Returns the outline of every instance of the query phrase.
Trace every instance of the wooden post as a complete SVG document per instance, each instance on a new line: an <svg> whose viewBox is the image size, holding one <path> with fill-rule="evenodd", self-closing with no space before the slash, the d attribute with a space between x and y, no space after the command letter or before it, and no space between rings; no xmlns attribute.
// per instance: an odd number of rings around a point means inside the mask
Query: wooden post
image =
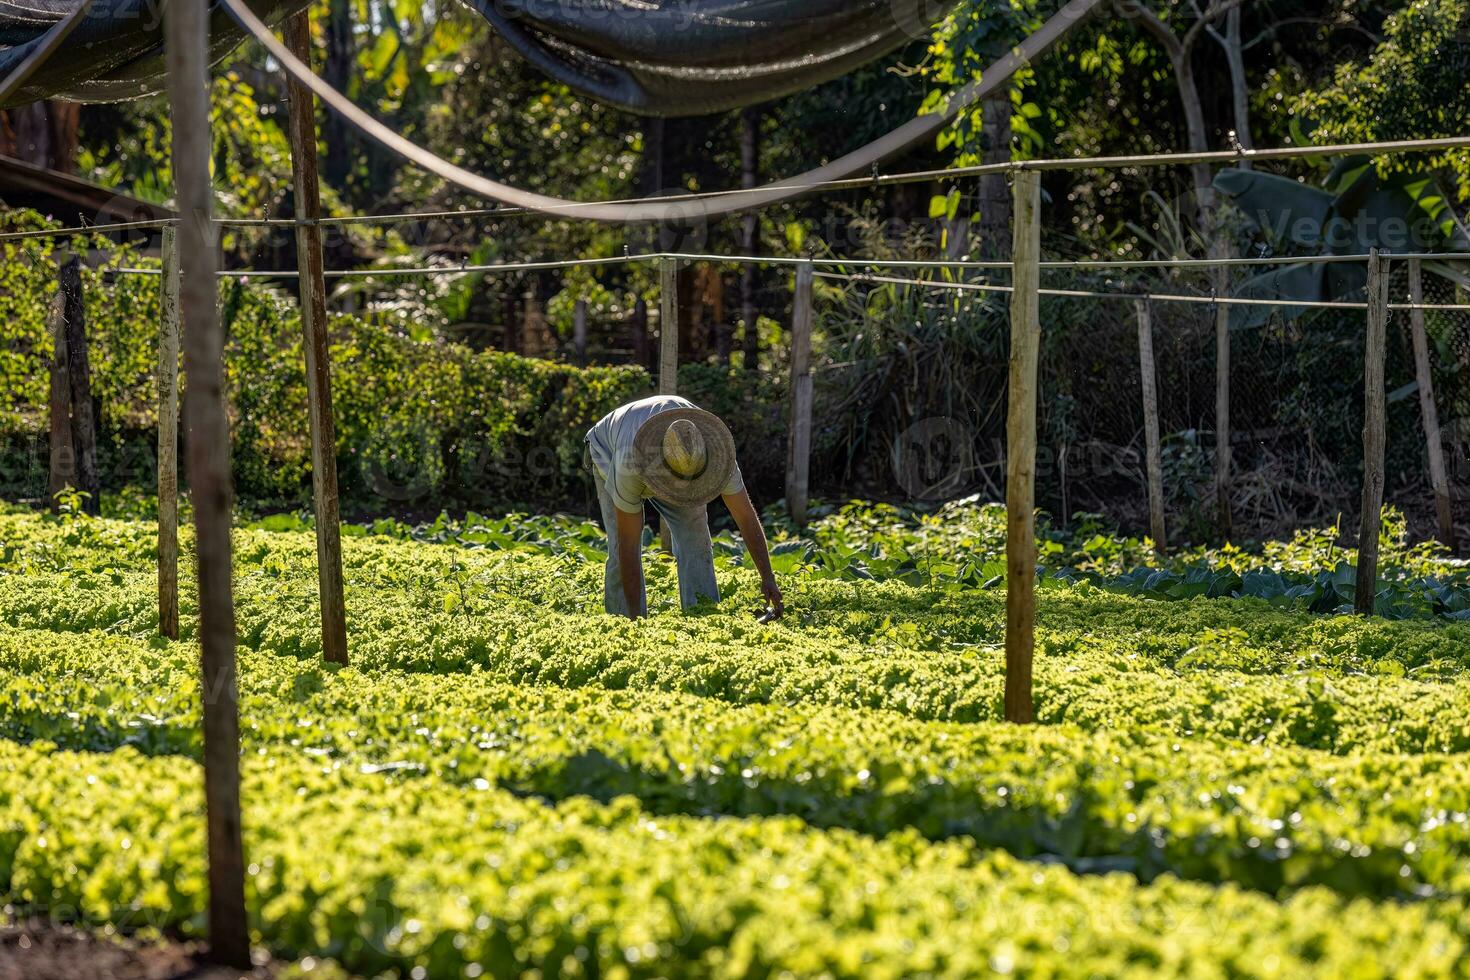
<svg viewBox="0 0 1470 980"><path fill-rule="evenodd" d="M50 368L49 421L49 458L48 500L53 511L58 507L57 495L75 483L75 451L73 441L70 406L71 396L66 338L65 299L59 291L53 298L48 310L48 328L53 344L53 356Z"/></svg>
<svg viewBox="0 0 1470 980"><path fill-rule="evenodd" d="M64 315L70 391L72 442L74 448L77 489L86 494L82 510L94 515L100 514L100 482L96 454L96 422L90 382L89 354L85 328L85 310L79 257L73 254L60 267L60 287L64 302Z"/></svg>
<svg viewBox="0 0 1470 980"><path fill-rule="evenodd" d="M659 361L658 394L672 395L677 393L677 376L679 356L679 305L677 260L665 257L660 264ZM671 533L666 521L660 520L660 545L664 551L672 553Z"/></svg>
<svg viewBox="0 0 1470 980"><path fill-rule="evenodd" d="M813 380L810 367L814 272L813 264L809 260L797 266L795 279L791 336L790 391L790 428L785 488L788 511L798 528L806 528L808 521L809 473L813 401Z"/></svg>
<svg viewBox="0 0 1470 980"><path fill-rule="evenodd" d="M1359 614L1372 615L1376 596L1378 547L1385 480L1386 422L1385 360L1388 311L1388 288L1387 263L1376 248L1371 250L1368 262L1368 292L1364 379L1365 417L1363 433L1364 471L1355 599L1355 609Z"/></svg>
<svg viewBox="0 0 1470 980"><path fill-rule="evenodd" d="M588 327L588 308L586 299L578 299L574 304L573 327L573 344L577 363L581 366L586 366L587 362Z"/></svg>
<svg viewBox="0 0 1470 980"><path fill-rule="evenodd" d="M1032 170L1017 170L1014 183L1013 288L1011 303L1008 425L1007 430L1007 598L1005 719L1015 723L1029 723L1033 720L1032 665L1034 652L1036 551L1034 518L1037 429L1037 383L1040 337L1039 303L1040 273L1040 174Z"/></svg>
<svg viewBox="0 0 1470 980"><path fill-rule="evenodd" d="M159 630L162 635L175 640L179 637L178 576L178 476L177 457L178 439L179 275L179 265L176 229L167 226L162 233L163 274L160 287L161 303L157 372L158 420L157 464L158 496L158 582Z"/></svg>
<svg viewBox="0 0 1470 980"><path fill-rule="evenodd" d="M1408 270L1411 308L1410 319L1422 424L1426 440L1430 477L1435 500L1439 540L1452 550L1455 545L1455 535L1449 486L1435 398L1424 311L1420 306L1423 302L1422 263L1420 259L1409 259Z"/></svg>
<svg viewBox="0 0 1470 980"><path fill-rule="evenodd" d="M677 394L677 376L679 355L678 272L676 259L663 258L660 265L660 311L659 320L660 354L658 383L660 394Z"/></svg>
<svg viewBox="0 0 1470 980"><path fill-rule="evenodd" d="M203 759L208 855L208 940L211 960L245 970L251 965L244 895L244 859L240 820L238 711L235 655L236 629L232 592L230 435L225 402L222 357L223 339L217 303L217 237L212 217L211 136L209 112L207 0L173 0L165 9L167 74L172 122L174 170L179 218L178 247L182 262L180 292L184 364L188 380L185 396L187 464L195 517L202 677Z"/></svg>
<svg viewBox="0 0 1470 980"><path fill-rule="evenodd" d="M310 91L288 77L289 120L294 194L298 222L296 229L301 316L303 325L311 448L323 657L326 662L344 664L348 662L341 546L335 423L333 412L323 249L319 221L321 214L315 105ZM285 21L285 41L292 54L309 65L311 60L309 11L303 10Z"/></svg>
<svg viewBox="0 0 1470 980"><path fill-rule="evenodd" d="M1233 519L1231 505L1232 456L1231 407L1231 362L1230 307L1226 304L1215 304L1216 368L1216 486L1220 531L1227 539L1233 534ZM1217 298L1226 297L1230 281L1228 267L1220 267L1212 271L1215 281Z"/></svg>
<svg viewBox="0 0 1470 980"><path fill-rule="evenodd" d="M1156 374L1150 307L1147 299L1140 297L1135 302L1137 318L1146 444L1146 469L1151 533L1157 553L1163 554L1167 548L1162 472L1160 429Z"/></svg>

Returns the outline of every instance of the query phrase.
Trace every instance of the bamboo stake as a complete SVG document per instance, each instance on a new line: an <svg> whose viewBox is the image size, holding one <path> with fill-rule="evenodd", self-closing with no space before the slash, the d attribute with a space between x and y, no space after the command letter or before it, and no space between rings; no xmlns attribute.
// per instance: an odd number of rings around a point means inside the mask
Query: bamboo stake
<svg viewBox="0 0 1470 980"><path fill-rule="evenodd" d="M1164 554L1167 548L1162 472L1160 428L1155 361L1150 308L1146 298L1135 299L1138 327L1143 406L1145 427L1147 484L1151 533L1157 553Z"/></svg>
<svg viewBox="0 0 1470 980"><path fill-rule="evenodd" d="M179 265L176 230L168 226L162 233L163 275L161 282L161 312L158 349L159 353L157 376L158 413L157 475L158 485L158 578L159 630L163 636L176 640L179 636L178 557L178 366L180 335L179 330Z"/></svg>
<svg viewBox="0 0 1470 980"><path fill-rule="evenodd" d="M813 381L810 366L814 271L813 263L807 261L798 266L795 279L792 328L790 378L790 429L785 489L788 509L793 520L799 528L805 528L808 522L809 478L813 400Z"/></svg>
<svg viewBox="0 0 1470 980"><path fill-rule="evenodd" d="M240 818L238 704L235 657L235 619L232 594L230 437L223 385L223 338L217 305L217 239L212 216L211 133L209 114L207 0L173 0L165 9L168 80L172 121L174 168L179 215L178 250L187 260L180 272L180 297L186 385L187 459L196 526L203 711L203 759L208 857L208 937L211 960L245 970L251 965L244 895L244 858Z"/></svg>
<svg viewBox="0 0 1470 980"><path fill-rule="evenodd" d="M297 225L300 306L304 335L323 656L328 663L348 663L335 428L333 411L323 249L320 227L314 223L321 215L315 106L310 91L288 77L289 123L294 195L298 217L308 221ZM286 43L293 54L302 61L310 62L310 14L304 10L288 18L285 27Z"/></svg>
<svg viewBox="0 0 1470 980"><path fill-rule="evenodd" d="M1385 363L1388 302L1387 262L1375 247L1370 253L1368 264L1368 299L1364 378L1365 419L1363 433L1364 455L1364 471L1355 596L1355 610L1362 615L1373 614L1377 588L1378 549L1385 479L1386 419Z"/></svg>
<svg viewBox="0 0 1470 980"><path fill-rule="evenodd" d="M671 258L663 258L660 263L660 309L659 322L660 354L658 383L660 394L677 394L677 376L679 356L677 262Z"/></svg>
<svg viewBox="0 0 1470 980"><path fill-rule="evenodd" d="M1435 398L1424 310L1420 307L1423 301L1422 262L1418 258L1409 260L1408 269L1411 309L1410 313L1411 329L1423 429L1425 435L1430 475L1435 501L1439 538L1442 543L1451 548L1456 545L1450 492Z"/></svg>
<svg viewBox="0 0 1470 980"><path fill-rule="evenodd" d="M1013 288L1011 303L1011 340L1007 434L1007 603L1005 717L1010 722L1030 723L1033 719L1032 667L1034 651L1036 554L1035 535L1035 498L1037 383L1040 336L1039 308L1040 214L1040 178L1037 172L1019 171L1014 184Z"/></svg>

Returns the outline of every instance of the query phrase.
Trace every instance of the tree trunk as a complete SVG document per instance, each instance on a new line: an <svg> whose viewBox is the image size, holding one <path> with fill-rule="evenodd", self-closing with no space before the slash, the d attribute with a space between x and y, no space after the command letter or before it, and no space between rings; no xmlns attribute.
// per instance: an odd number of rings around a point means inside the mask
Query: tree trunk
<svg viewBox="0 0 1470 980"><path fill-rule="evenodd" d="M759 270L752 262L742 265L740 286L741 302L743 364L747 371L757 371L759 363L758 313L756 301ZM741 136L742 188L754 188L758 181L760 109L749 107L741 112ZM742 253L747 256L755 256L759 249L759 214L753 210L742 217Z"/></svg>
<svg viewBox="0 0 1470 980"><path fill-rule="evenodd" d="M507 287L502 297L503 338L502 349L510 353L521 353L521 338L522 326L517 307L517 300L514 290Z"/></svg>
<svg viewBox="0 0 1470 980"><path fill-rule="evenodd" d="M641 170L642 193L646 196L656 194L664 189L665 169L665 142L666 120L657 117L648 120L644 138L644 149Z"/></svg>
<svg viewBox="0 0 1470 980"><path fill-rule="evenodd" d="M649 342L649 321L647 301L641 296L636 299L632 318L633 340L633 362L653 374L655 369L650 357L651 346Z"/></svg>
<svg viewBox="0 0 1470 980"><path fill-rule="evenodd" d="M1 112L4 118L4 139L0 141L0 152L35 166L48 167L52 157L51 136L46 103L38 102Z"/></svg>
<svg viewBox="0 0 1470 980"><path fill-rule="evenodd" d="M681 358L685 361L701 361L706 353L704 332L698 329L702 307L695 285L695 269L693 264L684 264L678 270L678 293L680 301L677 305L677 328Z"/></svg>
<svg viewBox="0 0 1470 980"><path fill-rule="evenodd" d="M78 150L79 104L56 101L43 101L7 110L0 110L0 154L24 161L33 165L68 173L75 172Z"/></svg>
<svg viewBox="0 0 1470 980"><path fill-rule="evenodd" d="M87 494L82 508L89 514L100 515L100 478L97 466L96 447L97 418L95 401L92 394L88 345L85 327L85 309L79 257L72 255L60 268L61 291L64 299L64 315L71 407L72 444L76 449L77 489Z"/></svg>
<svg viewBox="0 0 1470 980"><path fill-rule="evenodd" d="M1013 198L1004 173L992 173L978 177L978 205L979 209L977 258L994 261L1007 261L1011 258ZM989 165L1009 162L1012 158L1011 123L1013 109L1009 91L986 100L983 104L983 134L982 163Z"/></svg>
<svg viewBox="0 0 1470 980"><path fill-rule="evenodd" d="M1240 148L1251 149L1254 145L1251 135L1249 93L1242 43L1242 12L1239 7L1228 12L1226 33L1222 36L1217 32L1211 32L1224 48L1231 78L1232 104L1235 140ZM1241 169L1249 170L1253 167L1250 161L1245 160L1237 164Z"/></svg>
<svg viewBox="0 0 1470 980"><path fill-rule="evenodd" d="M1145 7L1139 8L1139 25L1155 37L1168 54L1175 76L1185 120L1189 151L1202 153L1209 149L1209 137L1202 103L1192 63L1194 45L1202 30L1211 29L1209 22L1220 15L1213 4L1210 9L1200 14L1201 19L1180 38L1157 14ZM1215 310L1216 356L1216 459L1215 488L1218 502L1220 531L1228 538L1232 530L1230 499L1231 464L1230 393L1230 345L1228 308L1220 307ZM1199 162L1189 167L1195 192L1194 210L1197 226L1212 259L1226 256L1227 246L1217 221L1217 197L1213 187L1211 167ZM1230 284L1229 269L1215 266L1210 273L1212 288L1220 295L1226 294Z"/></svg>
<svg viewBox="0 0 1470 980"><path fill-rule="evenodd" d="M1208 132L1201 99L1193 70L1190 50L1184 49L1171 58L1186 122L1188 148L1191 152L1202 153L1209 150ZM1215 196L1210 165L1206 163L1195 163L1190 168L1196 195L1195 207L1200 231L1207 241L1213 240L1215 225Z"/></svg>
<svg viewBox="0 0 1470 980"><path fill-rule="evenodd" d="M348 92L354 59L352 29L352 14L350 0L330 0L325 26L326 53L323 75L328 84L342 92ZM355 132L337 112L326 112L323 121L323 135L326 147L324 175L329 184L339 190L344 190L352 167L351 147Z"/></svg>
<svg viewBox="0 0 1470 980"><path fill-rule="evenodd" d="M51 101L46 103L49 119L51 138L51 158L48 165L53 169L70 175L76 171L79 143L80 103Z"/></svg>

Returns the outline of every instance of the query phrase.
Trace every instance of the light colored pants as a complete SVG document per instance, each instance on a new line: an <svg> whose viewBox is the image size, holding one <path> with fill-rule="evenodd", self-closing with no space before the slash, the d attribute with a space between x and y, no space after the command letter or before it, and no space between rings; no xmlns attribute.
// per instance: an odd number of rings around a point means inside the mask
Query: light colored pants
<svg viewBox="0 0 1470 980"><path fill-rule="evenodd" d="M720 601L714 568L711 536L708 523L708 505L675 507L656 499L650 499L652 504L668 528L677 568L681 606L687 610L703 598ZM591 467L598 494L602 517L608 540L608 557L605 569L605 611L610 614L627 616L628 611L618 559L617 510L596 467ZM646 614L646 590L639 589L640 614Z"/></svg>

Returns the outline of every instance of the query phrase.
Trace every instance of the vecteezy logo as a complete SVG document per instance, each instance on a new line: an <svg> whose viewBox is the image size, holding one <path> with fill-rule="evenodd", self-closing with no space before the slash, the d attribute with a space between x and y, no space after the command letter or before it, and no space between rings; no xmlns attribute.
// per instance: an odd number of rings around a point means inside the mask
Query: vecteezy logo
<svg viewBox="0 0 1470 980"><path fill-rule="evenodd" d="M369 486L373 493L385 500L397 503L406 503L422 498L432 490L432 485L420 469L402 461L391 461L398 465L386 465L381 459L368 458L363 461Z"/></svg>
<svg viewBox="0 0 1470 980"><path fill-rule="evenodd" d="M929 417L906 428L892 447L892 462L895 479L910 498L919 501L938 500L957 496L965 486L975 468L973 438L970 428L950 417Z"/></svg>

